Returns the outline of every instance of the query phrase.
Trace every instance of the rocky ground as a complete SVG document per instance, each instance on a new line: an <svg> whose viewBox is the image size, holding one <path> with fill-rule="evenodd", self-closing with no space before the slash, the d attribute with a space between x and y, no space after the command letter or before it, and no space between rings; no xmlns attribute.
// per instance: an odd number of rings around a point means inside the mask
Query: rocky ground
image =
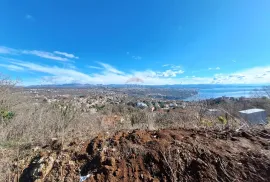
<svg viewBox="0 0 270 182"><path fill-rule="evenodd" d="M218 131L198 130L176 129L166 129L155 131L138 130L128 131L120 131L113 134L105 133L99 135L93 139L88 141L82 141L78 139L71 139L68 145L61 145L60 141L54 138L49 145L34 148L31 154L22 157L14 161L12 174L8 180L13 181L81 181L90 181L88 182L100 181L197 181L270 181L270 130L266 129L241 131Z"/></svg>

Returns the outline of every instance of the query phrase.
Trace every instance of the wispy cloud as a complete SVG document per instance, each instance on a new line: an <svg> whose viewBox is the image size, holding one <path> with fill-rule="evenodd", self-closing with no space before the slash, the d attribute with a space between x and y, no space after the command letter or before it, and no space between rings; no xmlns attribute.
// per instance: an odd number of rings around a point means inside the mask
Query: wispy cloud
<svg viewBox="0 0 270 182"><path fill-rule="evenodd" d="M170 70L160 71L147 70L143 71L135 71L133 72L135 76L142 78L170 78L175 77L180 74L182 74L185 72L182 70L176 70L168 69Z"/></svg>
<svg viewBox="0 0 270 182"><path fill-rule="evenodd" d="M171 68L173 70L180 70L182 67L178 65L172 65Z"/></svg>
<svg viewBox="0 0 270 182"><path fill-rule="evenodd" d="M1 67L5 68L11 71L22 71L25 69L22 67L10 64L0 64L0 68Z"/></svg>
<svg viewBox="0 0 270 182"><path fill-rule="evenodd" d="M172 64L165 64L161 66L164 67L170 67L170 69L165 70L167 71L162 72L158 72L157 76L158 74L158 76L169 77L175 77L179 74L183 74L185 72L180 68L182 68L181 66Z"/></svg>
<svg viewBox="0 0 270 182"><path fill-rule="evenodd" d="M181 69L181 66L179 65L169 64L165 64L161 66L164 67L169 67L173 70L177 70Z"/></svg>
<svg viewBox="0 0 270 182"><path fill-rule="evenodd" d="M213 79L212 83L216 83L233 84L244 84L242 83L251 84L263 84L270 83L270 72L268 72L270 68L270 66L265 66L267 67L257 67L251 68L233 73L229 74L216 74L213 78Z"/></svg>
<svg viewBox="0 0 270 182"><path fill-rule="evenodd" d="M228 74L216 74L212 76L202 77L197 75L191 76L185 76L187 75L180 76L184 72L179 66L175 67L175 71L171 68L164 71L154 70L146 69L148 70L126 72L119 70L113 66L106 63L100 62L96 62L101 67L95 66L89 66L91 67L98 68L99 71L94 73L88 74L85 73L76 68L70 67L64 67L43 65L34 63L16 60L12 59L8 59L8 64L0 64L0 66L13 71L37 72L45 74L45 76L41 76L39 79L44 81L42 82L47 84L80 83L103 84L123 84L128 82L131 83L131 82L151 85L174 84L210 84L208 83L217 84L240 84L245 83L249 84L258 83L264 84L266 83L270 83L270 66L262 67L256 67L236 72L232 72ZM31 80L27 80L29 84L32 83Z"/></svg>
<svg viewBox="0 0 270 182"><path fill-rule="evenodd" d="M208 70L220 70L220 67L210 68L212 67L208 68Z"/></svg>
<svg viewBox="0 0 270 182"><path fill-rule="evenodd" d="M87 66L88 68L93 69L102 70L103 68L96 66L89 66L91 65Z"/></svg>
<svg viewBox="0 0 270 182"><path fill-rule="evenodd" d="M14 49L3 46L0 46L0 54L15 54L17 51Z"/></svg>
<svg viewBox="0 0 270 182"><path fill-rule="evenodd" d="M141 60L143 58L140 56L132 56L133 59L137 60Z"/></svg>
<svg viewBox="0 0 270 182"><path fill-rule="evenodd" d="M141 60L143 58L140 56L133 56L135 55L131 56L130 54L132 54L130 52L126 52L126 55L130 56L132 59L137 60Z"/></svg>
<svg viewBox="0 0 270 182"><path fill-rule="evenodd" d="M72 69L77 69L77 68L74 64L68 63L64 63L64 65L63 63L64 67Z"/></svg>
<svg viewBox="0 0 270 182"><path fill-rule="evenodd" d="M67 61L69 60L65 57L61 57L49 52L34 50L30 51L26 50L24 50L20 53L24 54L33 55L43 58L55 60L60 61Z"/></svg>
<svg viewBox="0 0 270 182"><path fill-rule="evenodd" d="M134 82L139 82L143 84L174 84L179 83L179 80L175 80L170 77L166 77L166 75L162 75L161 76L162 72L156 72L149 70L138 72L127 73L119 70L112 66L106 63L98 62L102 69L100 73L89 74L89 75L82 72L76 69L68 68L63 68L56 66L52 66L36 64L34 63L17 60L12 59L8 59L10 64L20 67L26 71L30 71L42 73L47 75L39 78L42 83L45 84L55 84L72 83L76 83L107 84L123 84L129 82L129 83ZM30 80L26 83L34 83ZM165 73L170 74L172 73L165 72Z"/></svg>
<svg viewBox="0 0 270 182"><path fill-rule="evenodd" d="M42 58L55 60L60 61L69 61L69 59L78 59L78 57L72 54L64 52L57 51L51 52L36 50L23 50L11 48L3 46L0 46L0 54L21 55L19 54L32 55L37 56Z"/></svg>
<svg viewBox="0 0 270 182"><path fill-rule="evenodd" d="M163 67L174 66L173 64L165 64L163 65L161 66Z"/></svg>
<svg viewBox="0 0 270 182"><path fill-rule="evenodd" d="M159 72L158 75L164 77L175 77L179 74L183 74L185 72L182 70L176 70L178 71L174 70L167 70L163 72Z"/></svg>
<svg viewBox="0 0 270 182"><path fill-rule="evenodd" d="M123 75L125 73L123 72L118 70L112 66L108 64L100 62L96 62L99 64L103 67L106 72L110 72L111 73Z"/></svg>
<svg viewBox="0 0 270 182"><path fill-rule="evenodd" d="M72 54L64 52L56 51L54 51L54 54L56 54L64 56L71 59L78 59L80 58Z"/></svg>
<svg viewBox="0 0 270 182"><path fill-rule="evenodd" d="M71 82L86 83L93 82L97 83L98 81L100 82L103 80L99 80L96 78L91 77L88 75L70 68L62 68L55 66L45 66L28 62L18 61L13 61L12 64L22 67L25 69L32 71L44 73L51 75L49 76L43 77L43 81L45 79L49 83L73 83Z"/></svg>

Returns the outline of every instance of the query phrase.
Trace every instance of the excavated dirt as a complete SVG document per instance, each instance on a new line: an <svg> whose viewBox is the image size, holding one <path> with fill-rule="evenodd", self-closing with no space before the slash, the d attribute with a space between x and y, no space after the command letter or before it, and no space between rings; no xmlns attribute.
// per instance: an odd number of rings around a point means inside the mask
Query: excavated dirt
<svg viewBox="0 0 270 182"><path fill-rule="evenodd" d="M54 143L54 147L41 149L32 157L23 160L18 160L14 166L14 181L80 181L80 176L88 176L85 181L91 182L98 181L126 181L124 182L134 181L229 181L270 181L270 130L237 131L239 132L226 131L228 132L176 129L163 129L165 130L151 131L139 130L129 131L120 131L110 136L109 134L101 134L89 142L84 142L77 140L73 141L65 148Z"/></svg>

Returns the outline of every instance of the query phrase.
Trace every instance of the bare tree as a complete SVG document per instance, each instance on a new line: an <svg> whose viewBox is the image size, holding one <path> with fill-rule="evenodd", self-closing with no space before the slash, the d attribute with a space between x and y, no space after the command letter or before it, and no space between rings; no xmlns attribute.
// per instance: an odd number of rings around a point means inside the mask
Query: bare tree
<svg viewBox="0 0 270 182"><path fill-rule="evenodd" d="M55 127L57 128L61 136L61 142L63 145L65 134L66 136L67 129L70 123L75 119L77 111L75 107L73 106L71 101L66 102L62 101L59 103L55 103L54 107L53 105L54 110L54 114L52 114L56 117L57 123L55 124L59 125Z"/></svg>
<svg viewBox="0 0 270 182"><path fill-rule="evenodd" d="M16 102L12 102L15 101L13 98L13 92L15 88L16 83L17 83L16 81L12 81L8 76L3 76L5 75L0 74L0 124L2 123L3 125L5 119L13 116L13 114L14 113L10 112L10 108L15 105Z"/></svg>

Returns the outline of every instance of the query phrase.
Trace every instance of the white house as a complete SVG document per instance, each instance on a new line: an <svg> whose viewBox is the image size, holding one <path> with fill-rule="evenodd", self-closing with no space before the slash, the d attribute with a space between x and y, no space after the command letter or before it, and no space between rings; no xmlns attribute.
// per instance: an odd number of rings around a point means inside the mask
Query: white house
<svg viewBox="0 0 270 182"><path fill-rule="evenodd" d="M147 108L148 107L145 103L141 102L137 102L136 106L139 108Z"/></svg>
<svg viewBox="0 0 270 182"><path fill-rule="evenodd" d="M242 118L247 121L251 124L267 124L267 118L266 111L262 109L260 109L254 108L256 109L251 109L240 111L239 112Z"/></svg>

